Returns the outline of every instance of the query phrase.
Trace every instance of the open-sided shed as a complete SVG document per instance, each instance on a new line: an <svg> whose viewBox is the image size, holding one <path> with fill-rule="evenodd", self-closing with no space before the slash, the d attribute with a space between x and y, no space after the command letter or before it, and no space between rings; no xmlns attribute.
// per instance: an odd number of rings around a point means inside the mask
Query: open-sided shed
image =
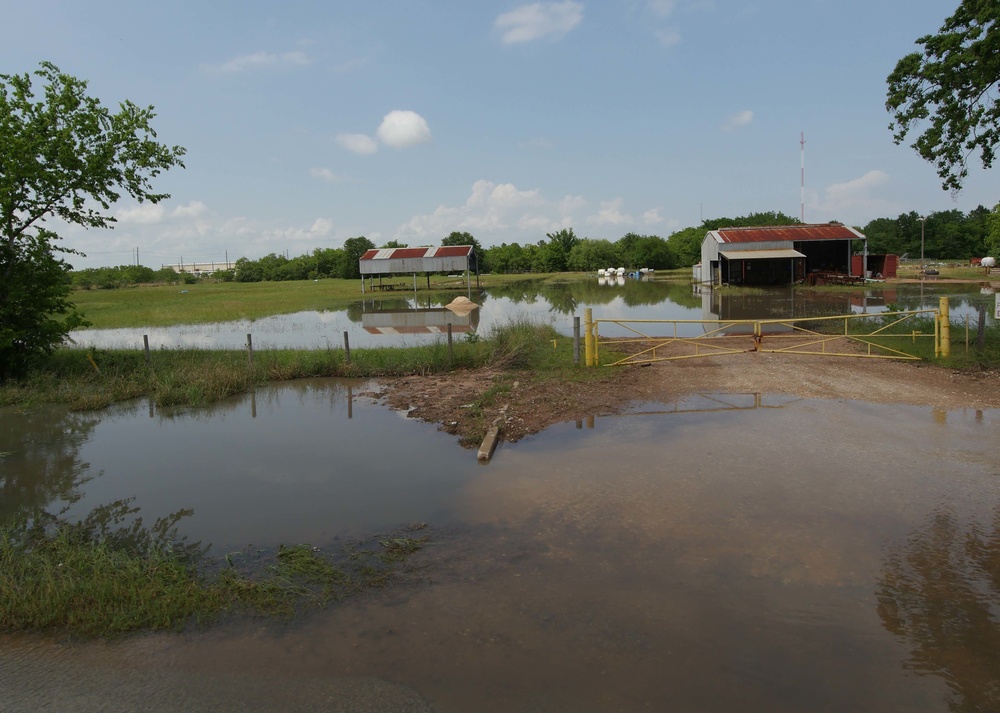
<svg viewBox="0 0 1000 713"><path fill-rule="evenodd" d="M852 253L854 240L865 240L865 236L853 228L839 224L799 225L765 227L725 228L708 232L702 244L701 282L715 284L772 285L789 284L805 279L809 273L832 273L852 276Z"/></svg>
<svg viewBox="0 0 1000 713"><path fill-rule="evenodd" d="M385 284L381 278L387 275L414 275L414 288L416 288L416 273L422 273L428 275L435 272L466 272L471 287L471 275L478 272L477 258L473 246L440 246L434 247L372 249L364 253L359 260L359 265L362 282L362 292L365 292L365 277L370 278L372 289L384 288ZM380 276L379 286L374 283L374 276Z"/></svg>

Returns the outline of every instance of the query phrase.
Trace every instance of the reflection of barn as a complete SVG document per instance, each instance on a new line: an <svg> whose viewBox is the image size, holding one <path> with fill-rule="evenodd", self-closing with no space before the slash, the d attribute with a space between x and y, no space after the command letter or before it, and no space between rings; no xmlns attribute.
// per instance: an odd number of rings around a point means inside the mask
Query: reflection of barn
<svg viewBox="0 0 1000 713"><path fill-rule="evenodd" d="M362 291L365 291L365 277L370 279L369 289L374 290L404 289L409 286L404 283L384 282L382 277L394 275L413 275L412 289L416 289L416 273L424 273L427 277L427 284L429 289L431 273L466 273L470 288L472 273L478 274L477 257L472 246L442 246L438 247L396 248L373 249L364 253L359 260L359 267L362 280ZM379 276L379 281L375 284L375 276Z"/></svg>
<svg viewBox="0 0 1000 713"><path fill-rule="evenodd" d="M380 310L362 313L362 327L371 334L446 334L450 323L455 334L475 331L479 323L479 310L472 310L466 313L457 313L446 308L432 308L428 309Z"/></svg>
<svg viewBox="0 0 1000 713"><path fill-rule="evenodd" d="M852 275L852 241L865 239L864 235L852 228L837 224L822 224L767 227L725 228L708 232L702 243L701 270L698 280L703 283L741 285L780 285L805 280L810 273L840 274L846 277Z"/></svg>

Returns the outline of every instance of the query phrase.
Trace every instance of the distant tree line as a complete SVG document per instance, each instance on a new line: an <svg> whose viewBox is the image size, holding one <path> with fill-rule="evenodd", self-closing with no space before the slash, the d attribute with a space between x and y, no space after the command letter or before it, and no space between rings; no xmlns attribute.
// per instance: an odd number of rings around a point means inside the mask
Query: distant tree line
<svg viewBox="0 0 1000 713"><path fill-rule="evenodd" d="M920 214L913 211L900 215L896 218L879 218L868 223L862 230L868 240L869 253L906 255L915 258L921 255L921 237L923 228L924 256L929 259L952 259L963 260L990 255L1000 258L1000 203L992 211L980 206L966 213L955 210L928 213L922 226Z"/></svg>
<svg viewBox="0 0 1000 713"><path fill-rule="evenodd" d="M778 212L761 212L735 218L715 218L675 232L666 237L628 233L615 241L599 238L578 237L571 227L547 234L545 240L525 244L509 243L483 248L469 232L453 232L441 241L441 245L473 245L481 272L516 273L579 271L590 272L607 267L664 270L688 267L700 261L702 241L708 231L728 227L746 227L800 224L799 220ZM347 239L342 248L322 248L294 258L275 253L253 260L243 257L237 260L232 270L221 270L209 275L212 279L243 282L305 280L328 278L357 279L360 275L358 260L365 251L378 247L365 236ZM962 260L989 255L1000 257L1000 203L992 211L980 206L966 214L956 210L929 213L923 223L925 258ZM920 256L921 243L921 216L912 211L894 218L879 218L858 229L867 236L869 253ZM125 266L110 268L94 268L72 272L73 285L82 288L113 288L145 283L194 281L196 276L166 268L157 271L141 266ZM397 241L389 241L382 248L408 247ZM859 240L855 249L864 247Z"/></svg>

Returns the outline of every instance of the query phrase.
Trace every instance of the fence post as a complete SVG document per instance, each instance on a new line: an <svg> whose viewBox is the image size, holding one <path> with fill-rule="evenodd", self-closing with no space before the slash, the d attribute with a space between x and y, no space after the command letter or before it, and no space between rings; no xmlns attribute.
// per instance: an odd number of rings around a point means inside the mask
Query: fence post
<svg viewBox="0 0 1000 713"><path fill-rule="evenodd" d="M986 314L986 306L980 304L978 314L977 337L977 350L983 350L985 347L985 336Z"/></svg>
<svg viewBox="0 0 1000 713"><path fill-rule="evenodd" d="M448 369L451 370L453 366L453 336L452 323L448 321L447 326L447 332L448 354Z"/></svg>
<svg viewBox="0 0 1000 713"><path fill-rule="evenodd" d="M351 361L350 347L349 342L348 331L344 331L343 334L344 340L345 358L346 364L350 365Z"/></svg>
<svg viewBox="0 0 1000 713"><path fill-rule="evenodd" d="M594 366L594 338L593 331L592 308L585 308L585 315L584 331L585 339L585 366L590 367Z"/></svg>
<svg viewBox="0 0 1000 713"><path fill-rule="evenodd" d="M574 315L574 329L573 327L574 348L573 355L574 365L578 366L580 363L580 317Z"/></svg>
<svg viewBox="0 0 1000 713"><path fill-rule="evenodd" d="M939 298L939 307L941 323L941 356L946 358L950 356L950 323L949 300L948 296Z"/></svg>
<svg viewBox="0 0 1000 713"><path fill-rule="evenodd" d="M252 340L252 335L248 332L247 337L248 363L251 368L252 368L254 364L254 360Z"/></svg>
<svg viewBox="0 0 1000 713"><path fill-rule="evenodd" d="M151 363L151 357L150 353L148 335L143 335L144 349L145 361L148 367Z"/></svg>

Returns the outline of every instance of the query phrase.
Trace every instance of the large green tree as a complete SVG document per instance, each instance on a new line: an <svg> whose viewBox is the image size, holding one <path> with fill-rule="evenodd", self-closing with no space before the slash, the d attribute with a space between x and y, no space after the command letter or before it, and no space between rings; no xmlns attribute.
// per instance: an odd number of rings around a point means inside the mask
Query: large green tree
<svg viewBox="0 0 1000 713"><path fill-rule="evenodd" d="M968 172L967 161L978 150L984 168L991 168L1000 134L1000 105L997 101L997 91L1000 84L1000 4L995 0L962 0L954 14L946 19L938 34L923 36L915 42L923 47L923 52L914 52L903 57L889 76L886 107L893 117L890 126L898 145L918 125L928 124L912 145L924 160L934 163L945 190L959 191Z"/></svg>
<svg viewBox="0 0 1000 713"><path fill-rule="evenodd" d="M144 109L126 100L114 114L86 93L87 82L61 72L55 65L44 61L33 74L14 75L0 74L0 379L25 369L36 356L49 352L64 340L70 330L84 323L70 302L69 265L56 254L76 252L59 246L52 219L89 228L111 228L116 220L106 211L125 193L139 201L158 202L170 196L153 192L150 181L162 171L181 164L184 148L159 145L149 122L155 117L152 106ZM36 96L33 80L41 80L41 96Z"/></svg>
<svg viewBox="0 0 1000 713"><path fill-rule="evenodd" d="M344 259L341 264L342 270L340 277L347 279L355 279L361 276L359 260L364 253L376 247L372 241L364 236L346 239L343 247Z"/></svg>

